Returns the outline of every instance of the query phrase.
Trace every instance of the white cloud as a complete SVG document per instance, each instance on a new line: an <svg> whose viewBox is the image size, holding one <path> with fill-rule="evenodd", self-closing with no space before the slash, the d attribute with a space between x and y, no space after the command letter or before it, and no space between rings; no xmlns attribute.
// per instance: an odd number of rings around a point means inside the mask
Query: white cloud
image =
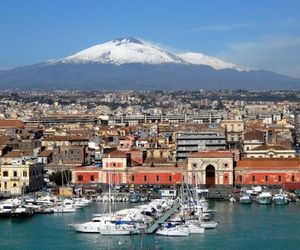
<svg viewBox="0 0 300 250"><path fill-rule="evenodd" d="M300 36L282 35L278 36L265 36L253 42L238 43L229 45L227 49L223 52L216 56L222 57L227 60L246 66L253 68L269 70L288 75L296 77L300 77Z"/></svg>

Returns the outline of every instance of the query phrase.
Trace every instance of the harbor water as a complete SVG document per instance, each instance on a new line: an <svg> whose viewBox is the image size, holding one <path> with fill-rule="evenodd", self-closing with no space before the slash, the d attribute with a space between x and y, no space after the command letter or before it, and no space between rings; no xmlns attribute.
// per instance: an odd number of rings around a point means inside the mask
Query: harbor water
<svg viewBox="0 0 300 250"><path fill-rule="evenodd" d="M99 213L107 211L107 204L103 203L95 203L91 206L80 210L72 214L59 214L39 215L26 219L0 219L0 249L23 249L28 250L41 249L53 249L57 250L61 249L65 250L70 249L183 249L283 249L300 249L300 204L296 203L292 203L282 206L253 204L249 205L242 205L238 203L222 202L210 202L210 207L216 211L215 219L220 222L217 228L210 230L206 230L204 234L200 235L191 235L187 237L167 237L155 235L115 236L103 236L99 234L87 234L77 233L71 230L68 226L70 223L87 221L91 219L93 213ZM130 203L113 205L116 210L132 206Z"/></svg>

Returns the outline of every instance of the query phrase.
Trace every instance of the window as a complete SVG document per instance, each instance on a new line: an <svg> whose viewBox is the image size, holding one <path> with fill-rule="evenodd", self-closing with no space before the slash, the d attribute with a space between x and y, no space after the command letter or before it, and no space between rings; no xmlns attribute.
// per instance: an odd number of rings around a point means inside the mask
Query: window
<svg viewBox="0 0 300 250"><path fill-rule="evenodd" d="M7 182L4 182L4 189L7 189Z"/></svg>
<svg viewBox="0 0 300 250"><path fill-rule="evenodd" d="M133 174L131 177L131 181L134 182L135 180L135 176Z"/></svg>
<svg viewBox="0 0 300 250"><path fill-rule="evenodd" d="M83 181L83 176L81 175L80 174L77 178L78 181Z"/></svg>
<svg viewBox="0 0 300 250"><path fill-rule="evenodd" d="M278 181L281 182L281 176L278 176Z"/></svg>
<svg viewBox="0 0 300 250"><path fill-rule="evenodd" d="M268 182L268 176L265 176L265 182Z"/></svg>
<svg viewBox="0 0 300 250"><path fill-rule="evenodd" d="M15 183L14 182L13 187L17 187L17 184Z"/></svg>
<svg viewBox="0 0 300 250"><path fill-rule="evenodd" d="M293 174L291 179L293 183L295 180L295 178Z"/></svg>
<svg viewBox="0 0 300 250"><path fill-rule="evenodd" d="M157 182L160 181L159 174L158 176L157 174L156 179Z"/></svg>
<svg viewBox="0 0 300 250"><path fill-rule="evenodd" d="M13 176L16 177L17 177L17 171L13 171Z"/></svg>
<svg viewBox="0 0 300 250"><path fill-rule="evenodd" d="M193 168L196 168L197 166L197 164L195 163L193 163Z"/></svg>
<svg viewBox="0 0 300 250"><path fill-rule="evenodd" d="M243 176L241 174L239 177L239 181L242 182L243 180Z"/></svg>
<svg viewBox="0 0 300 250"><path fill-rule="evenodd" d="M147 176L145 174L144 179L145 183L147 180Z"/></svg>
<svg viewBox="0 0 300 250"><path fill-rule="evenodd" d="M3 177L8 177L8 171L4 171L3 173Z"/></svg>
<svg viewBox="0 0 300 250"><path fill-rule="evenodd" d="M252 178L252 182L255 182L256 180L255 176L253 174Z"/></svg>
<svg viewBox="0 0 300 250"><path fill-rule="evenodd" d="M91 175L90 177L90 181L95 181L94 175Z"/></svg>
<svg viewBox="0 0 300 250"><path fill-rule="evenodd" d="M169 176L168 179L170 183L172 180L172 176Z"/></svg>
<svg viewBox="0 0 300 250"><path fill-rule="evenodd" d="M23 171L23 177L27 177L27 171Z"/></svg>

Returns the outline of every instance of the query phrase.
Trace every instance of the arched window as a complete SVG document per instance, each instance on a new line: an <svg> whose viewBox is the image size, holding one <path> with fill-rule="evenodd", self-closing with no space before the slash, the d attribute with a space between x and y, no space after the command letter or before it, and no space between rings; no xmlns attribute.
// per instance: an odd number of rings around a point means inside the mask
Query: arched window
<svg viewBox="0 0 300 250"><path fill-rule="evenodd" d="M8 177L8 171L3 171L3 177Z"/></svg>
<svg viewBox="0 0 300 250"><path fill-rule="evenodd" d="M14 182L13 187L17 187L17 184L15 183Z"/></svg>
<svg viewBox="0 0 300 250"><path fill-rule="evenodd" d="M82 175L78 175L77 180L79 181L83 181L83 176Z"/></svg>

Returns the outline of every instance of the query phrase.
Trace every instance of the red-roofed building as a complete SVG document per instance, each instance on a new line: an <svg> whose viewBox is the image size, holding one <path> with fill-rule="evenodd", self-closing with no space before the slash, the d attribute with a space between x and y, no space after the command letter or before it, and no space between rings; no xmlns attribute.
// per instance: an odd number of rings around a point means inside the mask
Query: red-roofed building
<svg viewBox="0 0 300 250"><path fill-rule="evenodd" d="M275 185L284 186L291 183L298 183L300 188L300 176L299 159L295 158L279 158L275 159L261 158L255 158L251 159L245 159L237 162L237 165L235 169L235 185Z"/></svg>
<svg viewBox="0 0 300 250"><path fill-rule="evenodd" d="M181 177L183 173L186 173L186 169L184 168L172 166L173 167L161 167L157 166L159 167L136 167L128 168L127 173L127 184L142 185L180 185L181 181Z"/></svg>
<svg viewBox="0 0 300 250"><path fill-rule="evenodd" d="M73 169L72 172L72 183L79 184L84 184L99 183L103 183L103 173L102 169L97 167L91 166L87 167L78 167Z"/></svg>
<svg viewBox="0 0 300 250"><path fill-rule="evenodd" d="M25 129L25 125L22 121L18 120L11 120L7 119L7 120L0 119L0 129Z"/></svg>

